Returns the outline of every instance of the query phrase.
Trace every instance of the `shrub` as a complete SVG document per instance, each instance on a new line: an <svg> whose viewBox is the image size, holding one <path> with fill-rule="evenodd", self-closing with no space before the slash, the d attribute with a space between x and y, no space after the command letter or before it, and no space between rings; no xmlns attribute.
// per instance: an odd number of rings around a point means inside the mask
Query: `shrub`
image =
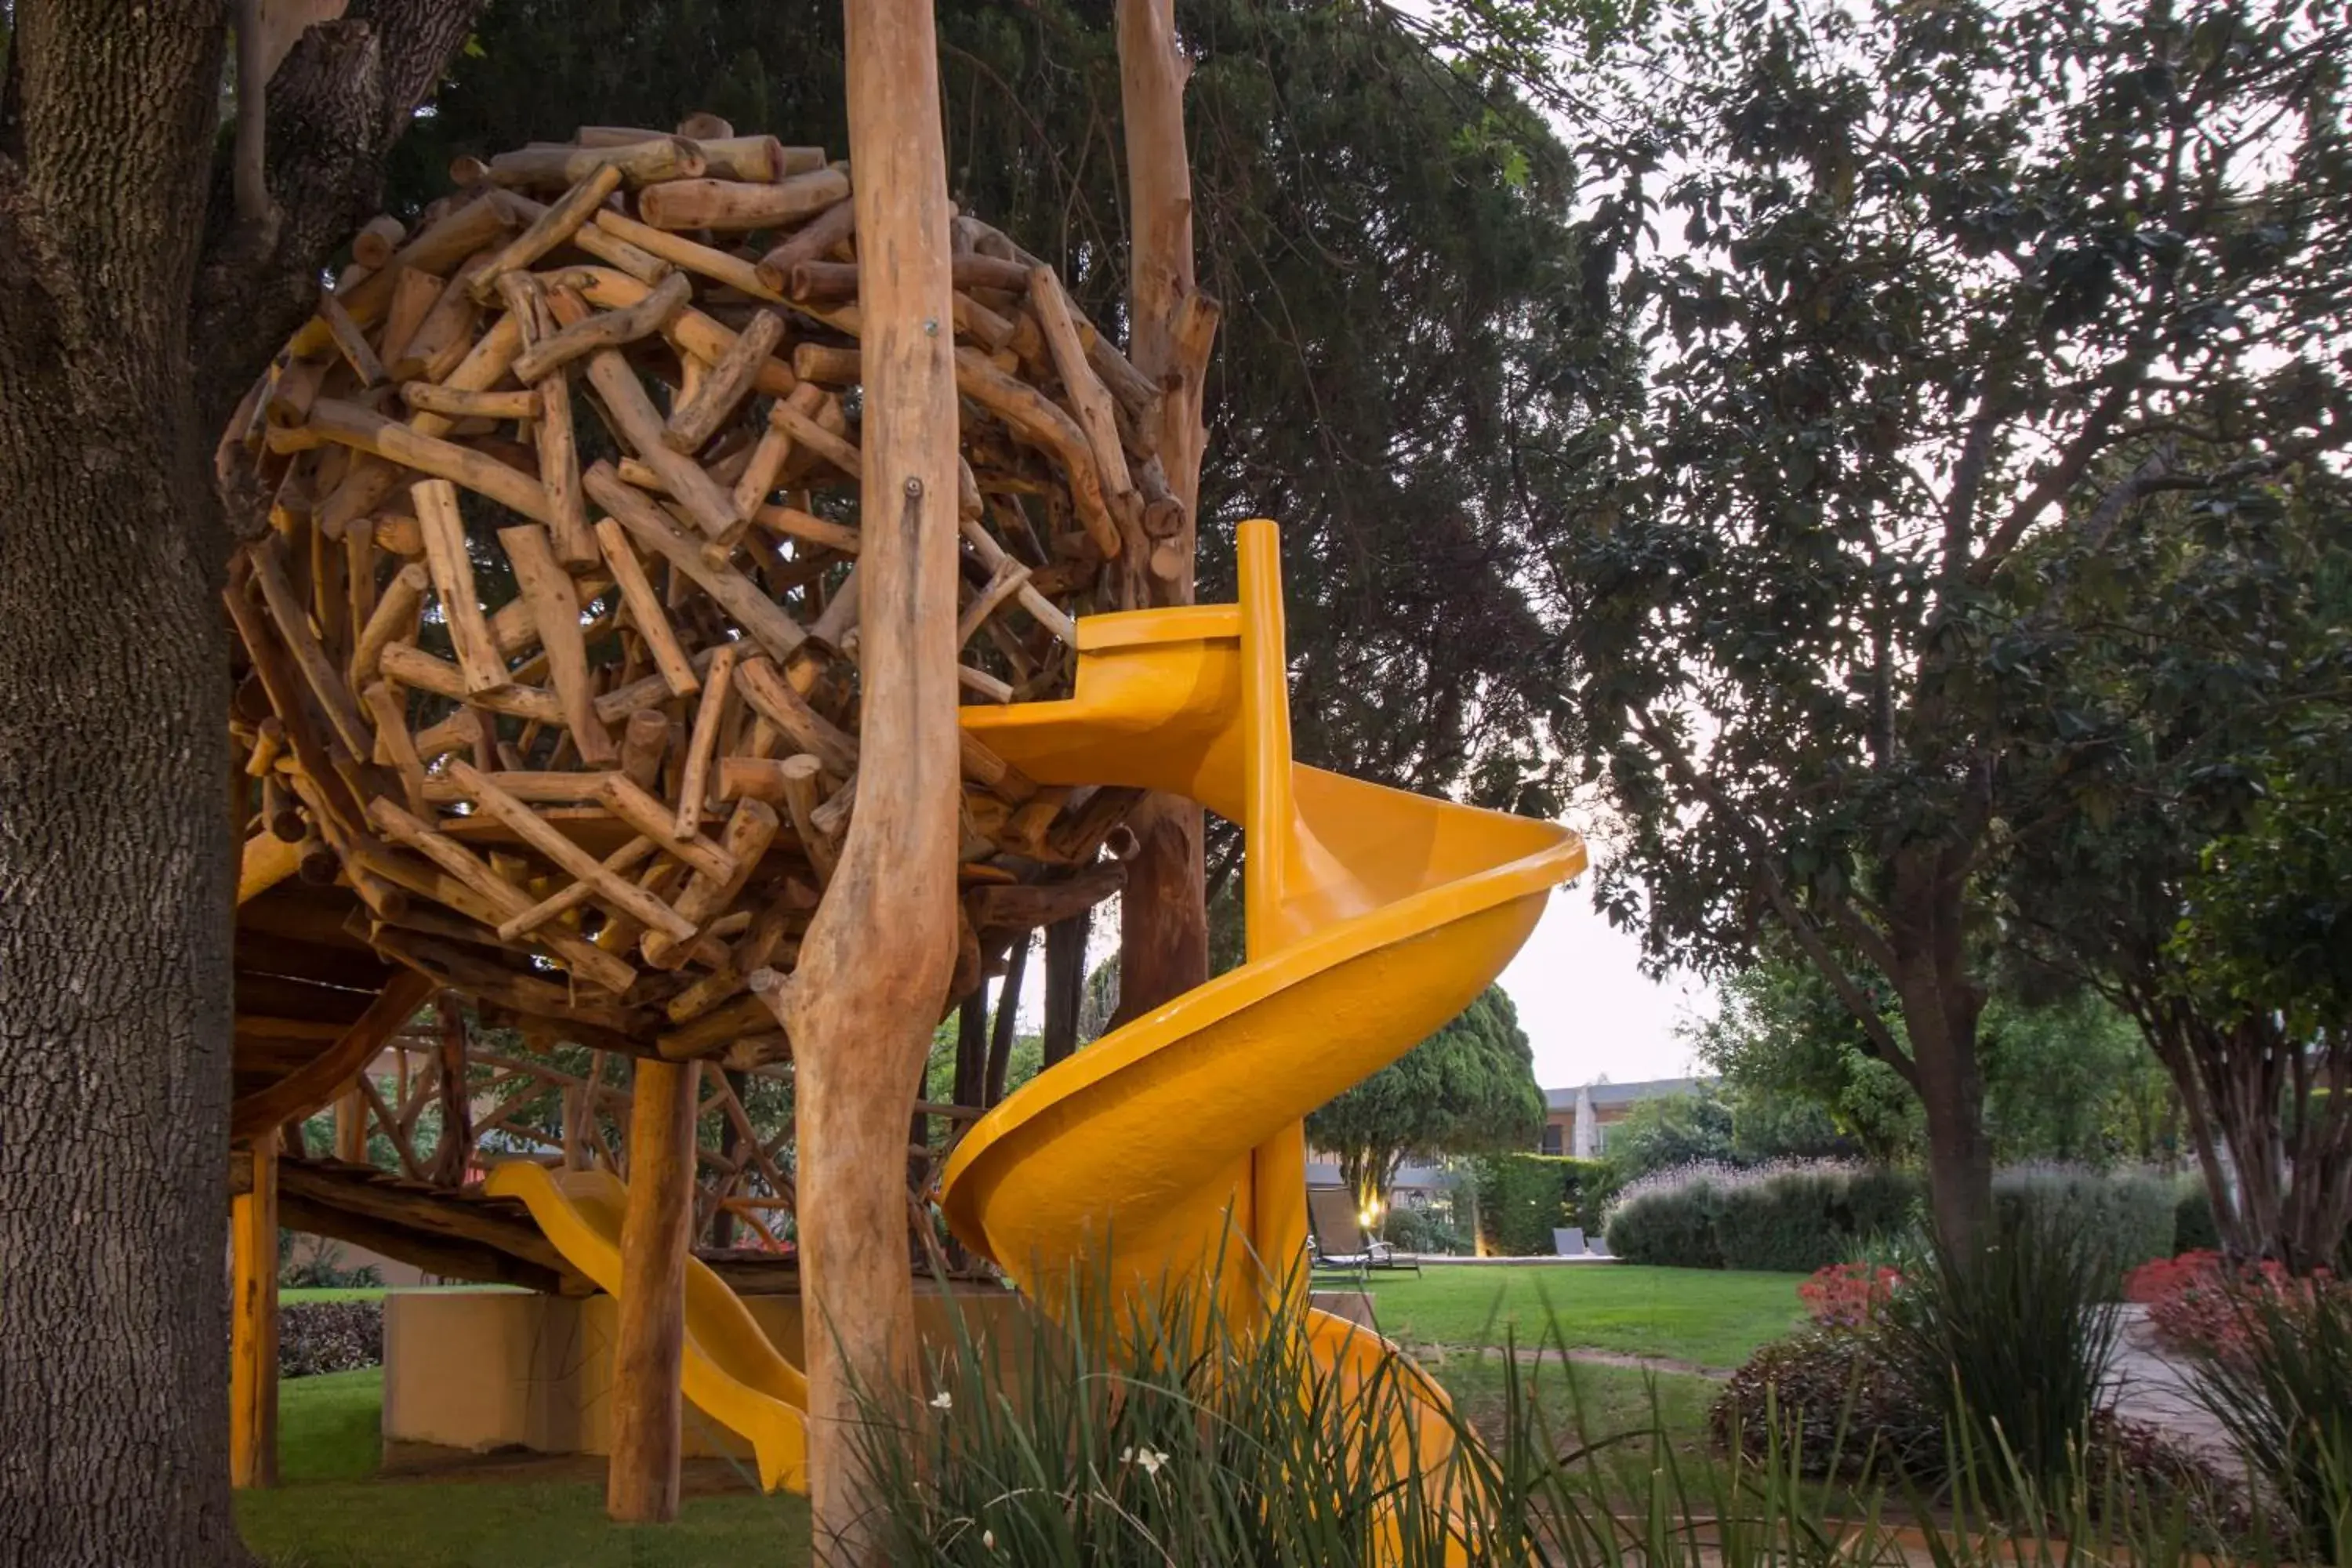
<svg viewBox="0 0 2352 1568"><path fill-rule="evenodd" d="M2201 1177L2193 1176L2181 1179L2178 1185L2174 1212L2174 1232L2170 1251L2172 1255L2221 1250L2221 1241L2210 1190Z"/></svg>
<svg viewBox="0 0 2352 1568"><path fill-rule="evenodd" d="M1387 1212L1382 1227L1385 1240L1401 1251L1437 1255L1466 1255L1473 1250L1468 1237L1427 1210L1399 1208Z"/></svg>
<svg viewBox="0 0 2352 1568"><path fill-rule="evenodd" d="M2274 1274L2242 1270L2223 1289L2239 1320L2230 1352L2198 1360L2191 1382L2194 1394L2227 1433L2242 1463L2271 1488L2307 1562L2343 1563L2352 1551L2352 1289L2324 1274L2297 1281Z"/></svg>
<svg viewBox="0 0 2352 1568"><path fill-rule="evenodd" d="M1905 1226L1921 1191L1916 1178L1904 1173L1819 1162L1774 1163L1743 1170L1715 1164L1694 1165L1644 1178L1621 1192L1608 1231L1611 1250L1632 1260L1669 1266L1810 1272L1845 1259L1864 1242L1895 1233Z"/></svg>
<svg viewBox="0 0 2352 1568"><path fill-rule="evenodd" d="M278 1321L278 1362L280 1376L292 1378L371 1367L382 1363L383 1307L381 1300L291 1302L280 1308Z"/></svg>
<svg viewBox="0 0 2352 1568"><path fill-rule="evenodd" d="M306 1256L298 1256L294 1231L279 1230L279 1286L288 1289L373 1289L382 1287L381 1272L373 1265L345 1267L343 1247L329 1237L310 1236Z"/></svg>
<svg viewBox="0 0 2352 1568"><path fill-rule="evenodd" d="M1799 1287L1799 1295L1815 1322L1828 1328L1861 1329L1870 1327L1901 1280L1901 1274L1892 1267L1849 1261L1822 1268Z"/></svg>
<svg viewBox="0 0 2352 1568"><path fill-rule="evenodd" d="M1715 1224L1721 1201L1721 1188L1715 1172L1700 1170L1679 1173L1678 1181L1650 1177L1622 1191L1607 1221L1606 1237L1611 1252L1628 1262L1669 1267L1719 1268L1725 1267Z"/></svg>
<svg viewBox="0 0 2352 1568"><path fill-rule="evenodd" d="M2005 1226L2031 1210L2042 1222L2042 1234L2075 1237L2084 1247L2110 1294L2118 1289L2124 1274L2140 1265L2173 1255L2176 1200L2170 1182L2146 1170L2104 1173L2063 1164L2011 1167L1996 1174L1995 1206Z"/></svg>
<svg viewBox="0 0 2352 1568"><path fill-rule="evenodd" d="M1999 1210L1990 1240L1975 1252L1957 1253L1938 1241L1927 1267L1911 1272L1881 1315L1876 1338L1898 1374L1968 1452L1988 1457L2040 1497L2060 1496L2074 1474L2092 1418L2103 1402L2119 1329L2105 1239L2084 1235L2068 1208L2028 1204Z"/></svg>
<svg viewBox="0 0 2352 1568"><path fill-rule="evenodd" d="M1485 1157L1475 1163L1480 1226L1490 1251L1502 1256L1545 1256L1554 1251L1553 1229L1563 1226L1579 1225L1596 1234L1601 1230L1601 1215L1615 1188L1615 1174L1604 1162L1517 1152Z"/></svg>

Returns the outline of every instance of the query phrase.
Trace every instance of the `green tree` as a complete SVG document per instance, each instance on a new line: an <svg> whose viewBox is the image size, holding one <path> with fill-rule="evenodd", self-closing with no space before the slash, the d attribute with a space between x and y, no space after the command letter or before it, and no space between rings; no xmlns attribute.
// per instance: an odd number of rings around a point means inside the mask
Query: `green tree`
<svg viewBox="0 0 2352 1568"><path fill-rule="evenodd" d="M1559 741L1557 643L1532 604L1538 565L1567 519L1545 496L1592 454L1595 419L1629 384L1632 363L1585 285L1570 156L1523 102L1442 61L1384 7L1309 5L1301 0L1183 0L1177 20L1195 68L1187 94L1201 283L1225 306L1208 395L1209 443L1202 484L1201 598L1231 595L1233 525L1258 514L1283 523L1297 745L1301 758L1381 780L1549 816L1569 763ZM701 109L792 141L843 146L839 5L816 0L724 6L699 0L497 0L438 99L431 126L404 147L399 183L412 203L441 191L447 160L564 133L580 120L666 127ZM952 195L1055 265L1093 319L1122 337L1128 273L1116 50L1109 8L1059 0L947 0L939 13Z"/></svg>
<svg viewBox="0 0 2352 1568"><path fill-rule="evenodd" d="M1917 1101L1894 1070L1870 1053L1862 1025L1815 970L1800 960L1773 957L1729 974L1717 985L1718 1010L1687 1037L1700 1060L1717 1074L1734 1110L1734 1129L1744 1155L1762 1152L1742 1132L1750 1118L1768 1120L1803 1108L1823 1118L1850 1150L1878 1164L1901 1163L1916 1156L1921 1136Z"/></svg>
<svg viewBox="0 0 2352 1568"><path fill-rule="evenodd" d="M1347 1183L1367 1206L1383 1195L1405 1156L1465 1155L1528 1147L1538 1138L1545 1113L1544 1096L1534 1077L1531 1050L1507 993L1491 984L1457 1017L1391 1064L1310 1114L1306 1122L1309 1144L1336 1155Z"/></svg>
<svg viewBox="0 0 2352 1568"><path fill-rule="evenodd" d="M1614 918L1641 925L1651 959L1724 971L1749 962L1769 930L1820 971L1861 1025L1865 1044L1921 1100L1937 1229L1965 1247L1988 1218L1992 1153L1979 1031L1999 939L1997 876L2013 842L2021 754L2049 725L2070 631L2030 579L2046 541L2067 540L2072 570L2099 573L2126 525L2153 508L2294 482L2352 438L2338 335L2351 287L2352 164L2340 127L2347 26L2341 9L2296 4L1810 5L1773 0L1749 6L1667 5L1591 133L1622 153L1623 184L1591 213L1589 256L1622 251L1622 290L1650 353L1651 395L1577 501L1590 521L1555 558L1583 753L1628 826L1599 891Z"/></svg>
<svg viewBox="0 0 2352 1568"><path fill-rule="evenodd" d="M1655 1171L1696 1162L1731 1163L1736 1160L1733 1110L1716 1092L1704 1087L1696 1092L1666 1096L1635 1102L1622 1121L1609 1130L1606 1152L1609 1164L1622 1181L1631 1181Z"/></svg>
<svg viewBox="0 0 2352 1568"><path fill-rule="evenodd" d="M2018 820L2020 850L2005 880L2015 928L2038 959L2104 991L2132 1017L2168 1073L2207 1180L2224 1241L2235 1251L2314 1268L2332 1259L2352 1204L2352 923L2344 892L2352 866L2352 500L2343 479L2327 466L2309 465L2288 484L2263 484L2152 512L2129 529L2109 573L2090 580L2053 561L2043 572L2083 634L2070 680L2053 709L2068 731L2032 748L2019 772L2042 795Z"/></svg>

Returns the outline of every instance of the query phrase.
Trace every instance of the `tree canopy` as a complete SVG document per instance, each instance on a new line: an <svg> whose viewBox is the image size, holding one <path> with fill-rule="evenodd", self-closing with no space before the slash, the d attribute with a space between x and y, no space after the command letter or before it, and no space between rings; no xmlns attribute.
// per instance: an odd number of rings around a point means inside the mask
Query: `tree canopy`
<svg viewBox="0 0 2352 1568"><path fill-rule="evenodd" d="M2063 540L2069 572L2095 575L2148 510L2306 486L2352 438L2340 331L2351 282L2352 163L2340 129L2347 24L2338 10L2283 4L1809 6L1776 0L1748 6L1667 6L1591 125L1624 171L1590 232L1623 253L1621 286L1649 356L1649 394L1580 491L1585 523L1554 556L1583 754L1628 827L1600 889L1613 918L1640 925L1652 961L1736 968L1775 930L1819 971L1925 1111L1937 1225L1957 1240L1977 1234L1989 1207L1990 1158L1978 1034L1999 932L1994 877L2012 848L2021 757L2053 733L2062 748L2100 744L2053 707L2070 658L2070 629L2033 581L2033 562Z"/></svg>
<svg viewBox="0 0 2352 1568"><path fill-rule="evenodd" d="M1309 1115L1306 1123L1309 1144L1337 1156L1344 1180L1368 1204L1385 1192L1404 1157L1473 1154L1533 1147L1546 1116L1544 1096L1533 1074L1531 1048L1507 993L1491 984L1457 1017L1394 1062Z"/></svg>

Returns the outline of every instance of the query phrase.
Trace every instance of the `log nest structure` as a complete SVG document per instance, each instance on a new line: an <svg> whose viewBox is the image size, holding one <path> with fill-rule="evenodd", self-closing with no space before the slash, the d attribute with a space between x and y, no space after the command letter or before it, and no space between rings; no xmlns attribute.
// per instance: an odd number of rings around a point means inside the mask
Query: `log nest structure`
<svg viewBox="0 0 2352 1568"><path fill-rule="evenodd" d="M858 795L858 242L847 165L705 121L692 136L598 128L452 170L461 189L425 210L414 234L384 216L360 231L350 266L247 398L219 452L226 490L257 498L226 595L242 659L232 723L243 754L248 848L356 897L351 927L377 951L543 1040L752 1066L788 1050L750 976L788 968L830 877ZM961 406L961 694L971 703L1066 695L1076 615L1141 603L1143 574L1182 521L1150 445L1162 395L1069 300L1054 271L970 216L954 219L954 333ZM1097 863L1132 793L1041 788L968 737L963 744L962 950L947 1005L980 982L982 952L1114 891L1118 868Z"/></svg>

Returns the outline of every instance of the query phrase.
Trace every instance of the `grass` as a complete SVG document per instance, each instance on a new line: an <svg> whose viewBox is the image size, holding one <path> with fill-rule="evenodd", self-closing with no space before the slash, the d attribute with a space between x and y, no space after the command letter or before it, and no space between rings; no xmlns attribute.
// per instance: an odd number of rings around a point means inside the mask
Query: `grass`
<svg viewBox="0 0 2352 1568"><path fill-rule="evenodd" d="M1800 1275L1666 1268L1625 1265L1559 1268L1484 1268L1433 1265L1419 1275L1374 1273L1371 1288L1380 1331L1405 1345L1497 1346L1513 1327L1523 1344L1538 1338L1548 1320L1557 1320L1559 1339L1568 1346L1675 1361L1716 1370L1737 1367L1763 1344L1786 1334L1803 1316L1795 1289Z"/></svg>
<svg viewBox="0 0 2352 1568"><path fill-rule="evenodd" d="M378 1479L383 1373L372 1370L286 1381L280 1393L280 1487L238 1495L237 1517L247 1545L263 1563L281 1568L664 1568L720 1562L753 1562L799 1568L808 1563L808 1516L804 1499L742 1494L688 1498L676 1524L657 1527L614 1526L603 1514L603 1487L585 1483Z"/></svg>

